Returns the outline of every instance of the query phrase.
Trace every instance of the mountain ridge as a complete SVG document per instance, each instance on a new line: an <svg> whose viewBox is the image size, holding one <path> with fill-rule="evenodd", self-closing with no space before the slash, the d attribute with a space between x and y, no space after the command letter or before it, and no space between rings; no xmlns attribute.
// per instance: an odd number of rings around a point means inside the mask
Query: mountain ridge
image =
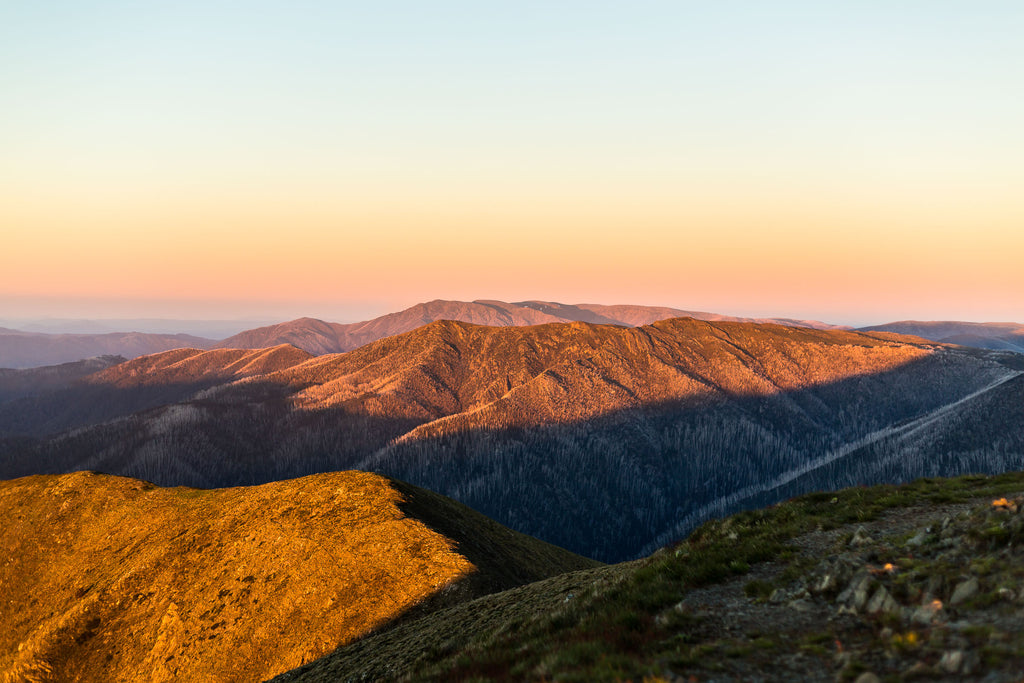
<svg viewBox="0 0 1024 683"><path fill-rule="evenodd" d="M261 680L299 665L390 622L565 571L598 564L507 529L442 496L368 472L339 472L245 488L207 490L158 488L144 481L86 472L0 481L0 512L8 522L0 542L6 559L0 565L0 624L0 680L248 680Z"/></svg>
<svg viewBox="0 0 1024 683"><path fill-rule="evenodd" d="M765 318L761 319L743 318L719 314L670 308L634 305L564 304L555 302L529 301L510 303L494 300L477 300L472 302L433 300L366 321L344 324L327 322L313 318L302 318L244 332L219 342L216 348L254 348L289 343L316 355L348 351L388 336L404 333L438 320L450 320L492 326L528 326L547 323L583 322L637 327L668 318L688 317L716 321L774 323L823 329L843 328L816 321Z"/></svg>
<svg viewBox="0 0 1024 683"><path fill-rule="evenodd" d="M1000 322L979 323L956 321L926 321L906 320L879 325L857 328L863 331L887 331L903 334L908 334L943 343L1024 353L1024 323Z"/></svg>

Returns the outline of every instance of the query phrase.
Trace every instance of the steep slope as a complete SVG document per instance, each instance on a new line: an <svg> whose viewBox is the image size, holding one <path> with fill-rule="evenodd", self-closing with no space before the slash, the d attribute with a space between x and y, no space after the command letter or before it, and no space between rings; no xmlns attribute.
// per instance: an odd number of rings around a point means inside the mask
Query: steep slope
<svg viewBox="0 0 1024 683"><path fill-rule="evenodd" d="M670 318L685 317L716 321L776 323L793 326L829 329L837 327L825 323L784 319L758 319L740 318L712 313L679 310L674 308L629 305L563 304L555 302L531 301L512 303L490 300L468 302L435 300L364 322L348 324L330 323L310 318L303 318L288 322L247 331L219 342L215 348L259 348L289 343L316 355L348 351L389 336L405 333L432 322L449 320L489 326L527 326L558 322L581 322L635 327Z"/></svg>
<svg viewBox="0 0 1024 683"><path fill-rule="evenodd" d="M1024 473L992 477L969 477L812 494L771 507L707 523L684 541L639 561L568 574L489 596L386 629L275 679L275 683L356 680L451 681L558 680L589 681L660 680L779 681L927 680L1017 682L1024 667L1024 617L1020 587L1024 572Z"/></svg>
<svg viewBox="0 0 1024 683"><path fill-rule="evenodd" d="M938 342L1024 353L1024 323L978 323L951 321L901 321L887 324L860 328L864 331L886 331L916 336Z"/></svg>
<svg viewBox="0 0 1024 683"><path fill-rule="evenodd" d="M148 334L135 332L99 334L47 334L0 330L0 368L26 368L64 363L104 355L117 355L129 358L184 347L209 348L215 343L211 340L182 334Z"/></svg>
<svg viewBox="0 0 1024 683"><path fill-rule="evenodd" d="M838 453L836 458L815 464L804 474L771 490L769 496L785 496L829 481L839 486L906 480L915 476L948 476L973 472L997 472L1018 468L1024 449L1024 373L1007 376L994 382L987 390L973 394L931 413L878 431Z"/></svg>
<svg viewBox="0 0 1024 683"><path fill-rule="evenodd" d="M0 513L6 521L0 551L0 680L153 680L262 680L322 655L416 609L438 609L493 591L596 564L503 528L449 499L369 473L341 472L248 488L213 490L161 489L142 481L89 473L36 477L0 482Z"/></svg>

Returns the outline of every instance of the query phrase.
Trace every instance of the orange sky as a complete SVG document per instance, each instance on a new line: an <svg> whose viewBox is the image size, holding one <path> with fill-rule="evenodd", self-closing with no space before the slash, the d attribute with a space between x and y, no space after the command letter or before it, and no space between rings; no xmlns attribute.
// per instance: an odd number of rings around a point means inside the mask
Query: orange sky
<svg viewBox="0 0 1024 683"><path fill-rule="evenodd" d="M902 318L1024 321L1024 191L1024 101L1019 86L1024 80L1024 12L1013 2L984 13L938 6L925 13L905 3L871 3L843 8L793 0L771 6L742 2L728 10L647 3L621 8L526 3L488 10L444 2L432 9L400 1L386 11L312 2L301 14L280 7L240 18L216 4L185 2L161 13L128 3L77 7L58 17L28 6L0 9L0 106L6 121L0 128L0 315L313 316L356 319L434 298L656 304L734 314L804 317L858 325Z"/></svg>
<svg viewBox="0 0 1024 683"><path fill-rule="evenodd" d="M403 200L290 196L288 192L247 195L164 197L142 194L109 197L102 194L4 197L7 215L32 230L19 231L0 256L0 290L9 295L266 302L267 312L286 309L320 315L325 308L342 317L347 303L378 302L384 309L433 298L539 298L565 301L657 303L687 308L877 322L892 317L981 317L1012 314L1024 297L1018 254L1024 253L1023 211L1010 198L993 207L968 197L938 196L931 205L875 195L875 202L819 190L813 197L774 195L740 187L735 192L744 201L730 201L724 189L708 188L703 197L676 198L608 193L589 200L566 189L564 198L533 195L523 199L475 195L472 202L451 192L425 197L402 192Z"/></svg>

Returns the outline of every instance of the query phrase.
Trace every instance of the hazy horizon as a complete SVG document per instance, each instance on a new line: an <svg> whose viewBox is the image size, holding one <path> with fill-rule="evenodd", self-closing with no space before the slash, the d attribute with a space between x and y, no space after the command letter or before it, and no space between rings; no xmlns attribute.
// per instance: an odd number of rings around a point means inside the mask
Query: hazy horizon
<svg viewBox="0 0 1024 683"><path fill-rule="evenodd" d="M244 330L304 318L315 318L329 322L350 323L365 321L435 299L430 297L389 307L385 304L346 306L287 304L262 309L251 301L243 309L206 305L198 315L189 315L188 302L95 301L81 307L59 307L67 303L51 303L54 312L50 314L43 312L47 307L33 302L20 302L17 307L0 307L0 326L36 332L84 333L121 332L129 331L171 333L181 332L198 336L210 336L205 330L225 330L218 338L230 336ZM675 303L626 301L558 300L548 297L529 299L520 297L501 299L485 296L450 300L457 301L498 300L510 303L532 300L538 300L568 304L587 304L661 306L687 311L715 313L735 317L811 320L856 328L908 320L925 321L955 321L981 323L1024 323L1020 320L974 319L963 317L935 317L907 316L899 318L838 318L781 310L720 310ZM110 323L123 322L138 323L130 330Z"/></svg>
<svg viewBox="0 0 1024 683"><path fill-rule="evenodd" d="M1024 94L1024 5L1017 3L815 2L637 3L626 5L522 2L498 6L459 2L245 4L188 1L168 6L89 0L53 8L28 2L0 8L0 225L0 318L52 316L363 320L429 299L633 303L754 317L792 317L859 326L901 320L1024 321L1024 192Z"/></svg>

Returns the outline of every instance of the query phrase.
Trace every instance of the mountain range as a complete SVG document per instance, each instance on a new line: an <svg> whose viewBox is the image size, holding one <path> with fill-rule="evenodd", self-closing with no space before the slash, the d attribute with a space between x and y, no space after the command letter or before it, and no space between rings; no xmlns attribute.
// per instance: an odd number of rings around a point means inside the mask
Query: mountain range
<svg viewBox="0 0 1024 683"><path fill-rule="evenodd" d="M799 324L673 317L674 309L495 302L434 302L352 327L310 320L253 332L253 343L295 340L256 348L177 348L128 359L107 355L46 367L0 371L0 594L0 681L99 680L604 680L854 680L858 676L1013 681L1024 666L1023 605L1024 474L980 475L1024 470L1024 355L1014 352L1012 324L894 323L894 329L860 331ZM449 315L483 318L487 325L432 317Z"/></svg>
<svg viewBox="0 0 1024 683"><path fill-rule="evenodd" d="M555 302L529 301L515 303L487 300L469 302L434 300L367 321L349 324L330 323L310 318L302 318L288 322L246 331L217 343L217 348L262 348L287 343L317 355L348 351L385 337L408 332L431 322L450 320L490 326L523 326L561 322L582 322L636 327L671 318L684 317L717 321L769 322L826 329L836 327L825 323L784 319L760 319L740 318L713 313L680 310L672 308L630 305L564 304Z"/></svg>
<svg viewBox="0 0 1024 683"><path fill-rule="evenodd" d="M450 320L493 326L524 326L555 322L583 322L634 327L676 317L715 321L770 323L818 329L851 329L819 321L784 318L745 318L699 311L690 311L666 307L629 305L569 304L540 301L507 302L484 300L470 302L434 300L366 321L342 324L308 317L245 330L220 341L182 334L146 334L138 332L124 332L101 334L44 334L34 331L0 328L0 368L23 368L75 361L98 355L121 355L129 358L176 348L237 348L254 349L290 344L315 355L344 352L388 336L407 332L431 322ZM861 328L861 331L888 331L918 336L931 341L1020 352L1024 351L1024 325L1013 323L923 322L906 321ZM207 321L179 321L181 326L214 332L237 327L238 323ZM124 324L139 324L151 329L165 329L175 321L125 320ZM105 327L117 321L77 321L78 327Z"/></svg>
<svg viewBox="0 0 1024 683"><path fill-rule="evenodd" d="M780 492L833 486L835 480L876 481L897 462L904 476L1010 469L1020 460L1024 423L1010 411L997 429L981 406L1021 390L1020 355L954 348L896 335L677 318L635 328L580 322L497 328L443 320L342 353L314 356L288 345L259 350L176 350L132 360L86 377L64 389L0 403L0 478L88 469L141 478L161 485L234 486L352 468L383 473L448 495L512 528L605 562L635 557L685 533L710 516L756 504ZM960 436L941 439L938 432L956 428Z"/></svg>

